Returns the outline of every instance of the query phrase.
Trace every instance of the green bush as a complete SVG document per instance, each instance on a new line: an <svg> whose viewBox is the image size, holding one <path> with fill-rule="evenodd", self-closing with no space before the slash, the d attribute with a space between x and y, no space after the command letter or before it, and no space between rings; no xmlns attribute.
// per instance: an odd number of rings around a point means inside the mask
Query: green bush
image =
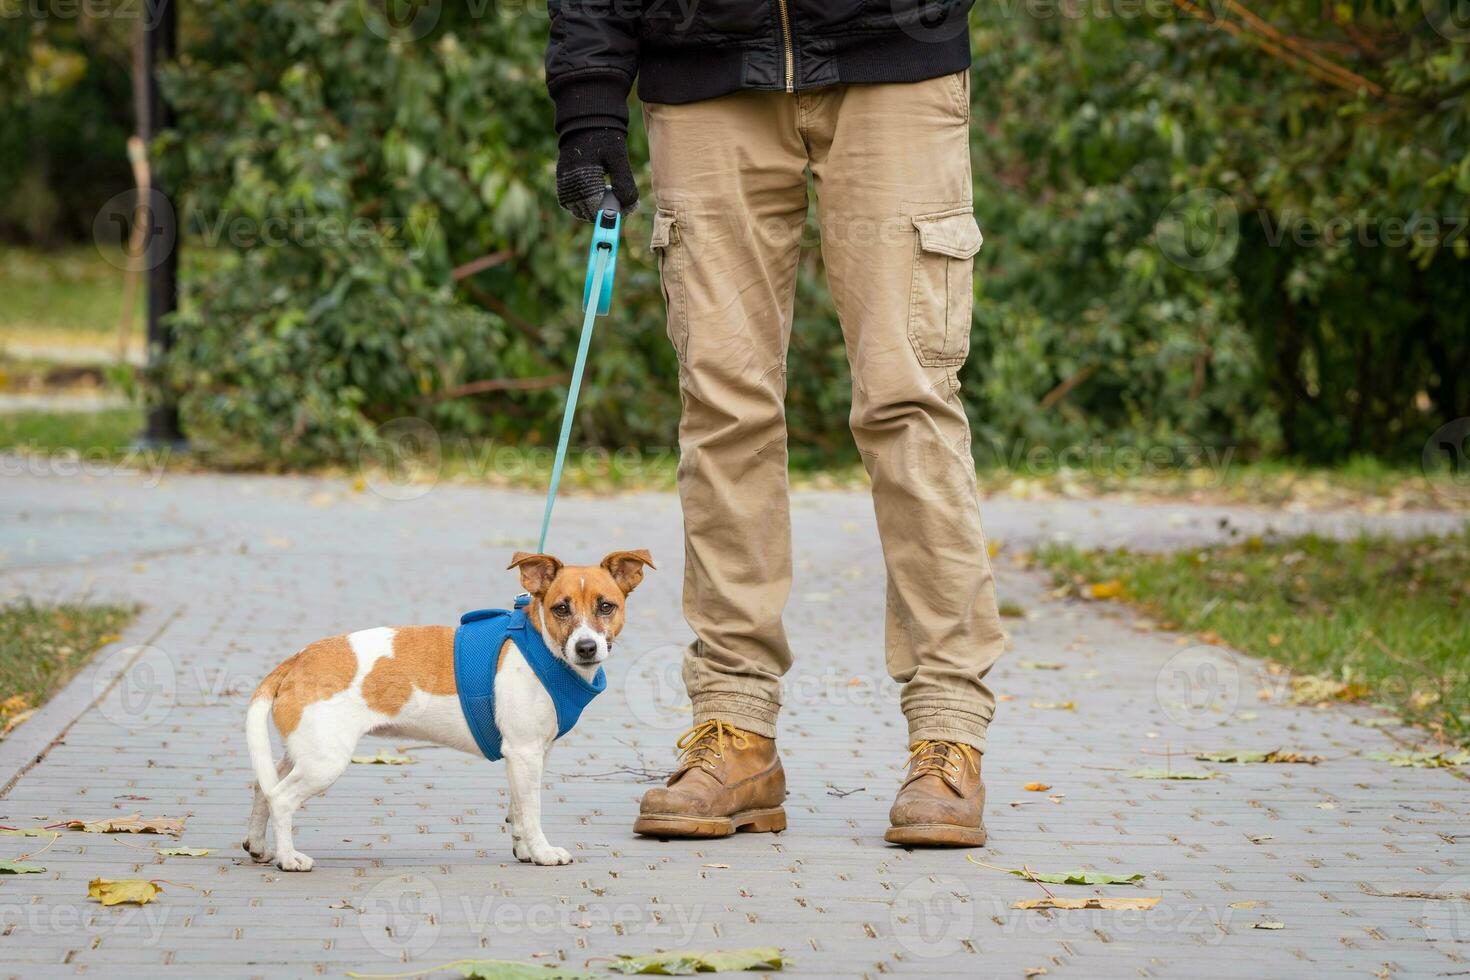
<svg viewBox="0 0 1470 980"><path fill-rule="evenodd" d="M1411 458L1440 421L1470 412L1465 228L1454 242L1313 244L1287 226L1370 228L1429 215L1446 232L1469 192L1467 49L1425 27L1419 2L1348 9L1282 0L1261 13L1370 84L1350 91L1166 6L980 6L975 14L974 135L977 212L985 229L971 362L963 376L980 458L1013 462L1027 446L1202 444L1330 461L1365 452ZM372 4L202 0L188 5L187 56L167 78L181 124L163 146L193 247L210 246L209 272L186 283L188 299L164 381L177 391L192 428L287 459L343 456L388 418L423 414L447 432L543 441L553 436L575 341L586 235L553 202L551 109L539 65L547 24L541 7L443 4L431 32L389 26ZM678 411L677 385L648 248L647 210L627 223L615 314L601 328L579 419L579 438L605 446L673 444ZM793 454L847 458L848 371L815 247L803 254L789 370ZM470 381L549 378L544 389L456 395ZM454 268L498 252L509 259L457 282ZM1195 247L1223 220L1237 230L1217 249ZM640 127L634 122L634 162L647 160ZM262 244L265 229L292 229Z"/></svg>
<svg viewBox="0 0 1470 980"><path fill-rule="evenodd" d="M375 425L402 415L426 416L445 432L535 439L544 437L563 398L561 385L514 394L449 397L463 384L490 379L559 378L574 351L584 243L549 194L554 141L537 61L544 41L545 18L493 15L479 20L447 8L436 32L422 39L386 40L387 23L361 20L369 5L347 2L306 5L257 2L191 4L191 18L208 27L167 81L182 122L165 147L191 247L206 246L218 259L209 273L191 281L166 376L193 427L289 460L341 456L370 436ZM633 247L617 309L592 370L582 432L602 441L666 437L674 395L645 381L673 361L654 336L656 295L645 257ZM498 252L510 258L456 284L451 273L457 265Z"/></svg>
<svg viewBox="0 0 1470 980"><path fill-rule="evenodd" d="M977 425L1004 438L1137 440L1190 438L1327 463L1369 453L1416 459L1428 435L1446 420L1470 414L1470 227L1470 55L1435 0L1334 5L1278 0L1258 10L1291 40L1280 57L1159 2L1110 4L1038 4L1032 17L1015 5L981 9L975 70L977 208L991 228L976 333ZM1366 85L1325 82L1297 48L1358 74ZM1231 0L1207 6L1232 25L1247 23L1248 10ZM1069 377L1084 379L1064 398L1044 409L1044 395ZM1403 234L1417 220L1421 235Z"/></svg>

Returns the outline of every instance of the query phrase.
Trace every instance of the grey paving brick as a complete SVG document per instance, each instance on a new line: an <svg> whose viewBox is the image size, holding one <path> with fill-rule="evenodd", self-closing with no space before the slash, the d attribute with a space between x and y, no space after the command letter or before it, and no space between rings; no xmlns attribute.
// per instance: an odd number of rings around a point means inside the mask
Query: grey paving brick
<svg viewBox="0 0 1470 980"><path fill-rule="evenodd" d="M623 951L780 944L801 976L1021 977L1029 968L1078 977L1422 976L1470 972L1470 902L1448 896L1470 892L1470 793L1454 773L1392 768L1363 754L1396 746L1388 733L1352 723L1363 711L1306 709L1256 695L1282 683L1227 651L1182 647L1114 607L1052 600L1039 576L1000 560L1000 592L1029 610L991 679L1002 700L986 757L991 845L972 856L990 865L1058 870L1085 867L1148 875L1138 886L1051 889L1061 894L1159 895L1158 907L1140 912L1013 910L1013 901L1043 894L1034 883L967 862L962 852L910 852L881 842L904 754L897 690L881 669L882 575L869 501L861 494L802 492L794 504L797 581L787 619L799 661L788 678L781 741L790 787L788 833L708 842L639 840L628 831L649 770L667 766L689 711L679 680L681 554L677 501L669 495L563 499L550 548L583 561L617 547L650 547L660 564L636 596L605 695L555 751L546 781L546 832L578 858L569 868L527 868L509 857L502 767L443 750L413 748L414 765L354 768L299 818L299 845L319 862L308 876L251 865L239 849L251 781L241 725L248 693L272 664L318 636L384 623L452 622L463 609L508 603L516 586L499 568L540 516L539 494L446 485L412 501L390 501L333 480L169 475L158 485L120 474L110 477L7 476L0 499L0 595L142 601L147 609L131 631L0 747L0 823L14 825L131 813L189 817L182 843L214 849L207 858L161 858L149 851L173 840L66 833L41 858L46 874L0 879L0 976L298 977L400 972L472 956L580 965ZM1106 501L999 501L985 504L987 530L1017 549L1053 539L1166 550L1268 529L1447 531L1464 522L1457 514L1341 515ZM142 909L102 908L84 896L93 876L166 878L160 901ZM1320 766L1220 766L1192 761L1194 751L1227 747L1287 748L1328 757ZM1227 675L1203 711L1185 710L1172 684L1205 659ZM1217 771L1210 782L1157 783L1129 778L1134 769L1167 765ZM0 858L35 849L34 839L0 838ZM1059 661L1061 671L1024 670L1020 660ZM1030 702L1065 700L1076 710L1044 710Z"/></svg>

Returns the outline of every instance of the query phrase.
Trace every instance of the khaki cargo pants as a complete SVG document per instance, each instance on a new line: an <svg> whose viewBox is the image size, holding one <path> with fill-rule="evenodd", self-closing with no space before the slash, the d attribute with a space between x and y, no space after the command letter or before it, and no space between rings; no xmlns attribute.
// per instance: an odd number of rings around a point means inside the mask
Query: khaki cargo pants
<svg viewBox="0 0 1470 980"><path fill-rule="evenodd" d="M808 206L807 171L814 181L823 256L852 374L850 425L870 478L887 575L886 665L899 684L911 739L957 740L982 749L995 701L983 680L1004 645L981 523L967 420L957 394L957 371L967 356L972 310L973 258L982 241L972 210L967 72L917 83L838 86L801 93L744 92L688 105L645 104L656 202L652 247L659 258L671 340L678 354L683 408L678 476L686 536L685 615L695 635L682 671L698 722L714 718L774 738L783 677L793 661L782 619L792 580L784 394L800 244Z"/></svg>

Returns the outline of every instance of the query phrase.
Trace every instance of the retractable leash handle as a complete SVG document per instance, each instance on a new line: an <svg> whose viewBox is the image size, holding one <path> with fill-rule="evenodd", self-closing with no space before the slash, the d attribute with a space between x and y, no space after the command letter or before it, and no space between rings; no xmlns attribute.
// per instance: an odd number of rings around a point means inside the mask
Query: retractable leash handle
<svg viewBox="0 0 1470 980"><path fill-rule="evenodd" d="M605 193L595 220L592 240L589 251L583 301L584 312L591 303L594 292L594 273L600 252L607 252L606 267L600 290L597 296L597 315L606 316L609 311L615 276L621 221L621 204L612 190L608 189Z"/></svg>
<svg viewBox="0 0 1470 980"><path fill-rule="evenodd" d="M584 318L553 466L537 550L544 554L550 521L565 461L569 438L596 317L609 312L614 279L621 221L621 204L609 188L605 193L595 220L592 240L589 251L583 298Z"/></svg>

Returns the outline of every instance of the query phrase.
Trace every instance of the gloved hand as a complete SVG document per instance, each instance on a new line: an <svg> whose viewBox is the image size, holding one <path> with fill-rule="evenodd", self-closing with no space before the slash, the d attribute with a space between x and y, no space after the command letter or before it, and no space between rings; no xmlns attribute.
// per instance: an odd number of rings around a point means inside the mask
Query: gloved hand
<svg viewBox="0 0 1470 980"><path fill-rule="evenodd" d="M637 209L638 194L629 159L625 131L613 128L590 128L569 132L561 139L556 174L557 199L560 205L582 221L593 221L605 192L608 177L626 216Z"/></svg>

